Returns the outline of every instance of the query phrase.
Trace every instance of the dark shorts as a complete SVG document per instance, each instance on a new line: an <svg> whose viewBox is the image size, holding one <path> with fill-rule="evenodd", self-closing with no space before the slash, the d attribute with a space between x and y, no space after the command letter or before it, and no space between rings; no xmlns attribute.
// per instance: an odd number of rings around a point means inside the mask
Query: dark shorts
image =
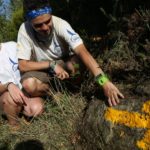
<svg viewBox="0 0 150 150"><path fill-rule="evenodd" d="M50 83L50 79L52 78L48 73L43 71L44 72L38 71L30 71L25 73L24 73L21 78L21 82L26 79L29 78L33 78L33 77L38 79L44 83Z"/></svg>

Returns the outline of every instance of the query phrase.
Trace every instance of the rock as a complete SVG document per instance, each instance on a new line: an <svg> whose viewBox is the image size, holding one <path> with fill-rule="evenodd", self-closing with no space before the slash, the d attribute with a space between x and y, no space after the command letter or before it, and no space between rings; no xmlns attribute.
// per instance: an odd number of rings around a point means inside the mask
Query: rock
<svg viewBox="0 0 150 150"><path fill-rule="evenodd" d="M146 150L150 149L150 101L144 101L139 98L135 99L135 97L130 97L129 99L123 100L122 101L118 106L112 107L107 107L103 101L97 100L93 100L89 105L85 112L82 122L80 125L79 132L81 137L79 142L82 146L84 150L136 150L141 149Z"/></svg>
<svg viewBox="0 0 150 150"><path fill-rule="evenodd" d="M135 93L138 93L136 94L143 96L141 95L145 95L150 97L150 80L146 81L144 81L144 82L139 84L135 89Z"/></svg>

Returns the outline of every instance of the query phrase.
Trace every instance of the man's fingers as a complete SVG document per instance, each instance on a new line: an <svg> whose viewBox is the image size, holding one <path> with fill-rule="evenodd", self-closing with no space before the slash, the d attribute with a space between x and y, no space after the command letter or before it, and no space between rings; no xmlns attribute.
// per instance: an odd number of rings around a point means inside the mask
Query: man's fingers
<svg viewBox="0 0 150 150"><path fill-rule="evenodd" d="M27 103L27 98L25 97L23 97L23 103L26 107Z"/></svg>
<svg viewBox="0 0 150 150"><path fill-rule="evenodd" d="M122 98L124 98L124 95L120 92L118 92L118 95Z"/></svg>
<svg viewBox="0 0 150 150"><path fill-rule="evenodd" d="M64 71L64 72L61 73L56 76L62 80L66 78L69 78L69 74L68 73Z"/></svg>
<svg viewBox="0 0 150 150"><path fill-rule="evenodd" d="M22 100L22 104L27 105L27 102L26 102L28 98L22 93L20 93L20 97L22 97L20 99Z"/></svg>
<svg viewBox="0 0 150 150"><path fill-rule="evenodd" d="M65 76L65 78L69 78L69 74L66 72L64 72Z"/></svg>
<svg viewBox="0 0 150 150"><path fill-rule="evenodd" d="M118 97L118 93L114 93L114 97L116 102L119 103L120 103L120 101Z"/></svg>
<svg viewBox="0 0 150 150"><path fill-rule="evenodd" d="M19 98L15 98L13 99L16 104L23 104L23 100L22 102L21 98L17 97Z"/></svg>
<svg viewBox="0 0 150 150"><path fill-rule="evenodd" d="M118 97L117 93L111 93L111 94L108 99L108 102L110 106L115 106L120 102Z"/></svg>
<svg viewBox="0 0 150 150"><path fill-rule="evenodd" d="M120 104L120 98L124 98L123 94L119 91L117 87L114 86L111 82L107 82L103 87L104 87L104 92L105 94L108 98L108 102L110 106L114 106L112 105L116 106L119 102Z"/></svg>
<svg viewBox="0 0 150 150"><path fill-rule="evenodd" d="M117 103L115 99L114 95L112 95L111 100L113 106L116 106L117 104Z"/></svg>
<svg viewBox="0 0 150 150"><path fill-rule="evenodd" d="M110 106L112 106L112 102L110 98L108 98L109 107Z"/></svg>
<svg viewBox="0 0 150 150"><path fill-rule="evenodd" d="M63 80L63 74L58 74L57 77L62 80Z"/></svg>

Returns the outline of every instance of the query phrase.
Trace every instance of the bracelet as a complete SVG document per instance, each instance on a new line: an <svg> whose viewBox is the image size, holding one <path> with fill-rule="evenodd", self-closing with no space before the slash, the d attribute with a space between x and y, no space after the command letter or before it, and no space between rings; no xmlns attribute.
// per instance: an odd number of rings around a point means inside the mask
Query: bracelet
<svg viewBox="0 0 150 150"><path fill-rule="evenodd" d="M109 82L109 80L106 74L102 73L104 74L100 74L95 77L96 82L101 86L103 86L108 80Z"/></svg>
<svg viewBox="0 0 150 150"><path fill-rule="evenodd" d="M8 91L8 86L12 83L14 82L9 82L6 84L6 88Z"/></svg>
<svg viewBox="0 0 150 150"><path fill-rule="evenodd" d="M55 62L57 61L50 61L50 68L54 70L57 63Z"/></svg>

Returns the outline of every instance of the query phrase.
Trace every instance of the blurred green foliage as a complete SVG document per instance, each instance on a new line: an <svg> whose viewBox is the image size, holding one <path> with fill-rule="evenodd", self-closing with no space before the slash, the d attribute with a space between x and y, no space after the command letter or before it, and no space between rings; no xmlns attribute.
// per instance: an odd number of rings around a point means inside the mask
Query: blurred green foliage
<svg viewBox="0 0 150 150"><path fill-rule="evenodd" d="M0 34L1 32L0 37L0 42L4 42L14 40L12 41L16 41L17 37L17 33L21 23L22 23L23 19L22 14L22 9L23 8L19 9L12 14L12 19L10 20L5 19L5 17L4 16L0 16Z"/></svg>

